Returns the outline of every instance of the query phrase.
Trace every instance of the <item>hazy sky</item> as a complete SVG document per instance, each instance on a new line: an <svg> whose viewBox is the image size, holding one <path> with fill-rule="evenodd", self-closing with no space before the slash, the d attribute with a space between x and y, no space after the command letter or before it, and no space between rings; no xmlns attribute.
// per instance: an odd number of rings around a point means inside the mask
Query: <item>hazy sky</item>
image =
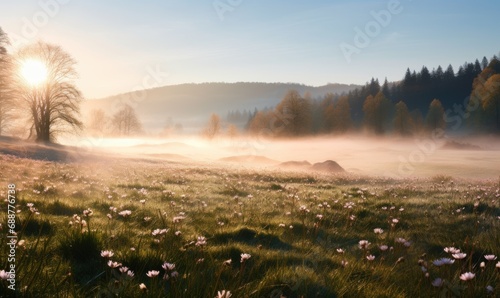
<svg viewBox="0 0 500 298"><path fill-rule="evenodd" d="M389 0L385 1L347 0L333 1L195 0L157 1L38 0L34 1L0 1L0 25L14 40L14 44L39 40L59 44L77 60L80 75L79 86L87 98L101 97L151 86L195 82L225 82L248 81L271 82L297 82L316 86L334 82L363 84L373 76L382 80L387 76L390 81L402 79L406 67L419 70L424 64L431 69L440 64L444 67L451 63L455 68L467 61L500 53L498 13L500 9L500 1L465 1ZM350 63L341 49L342 43L352 51ZM372 14L383 10L387 11L378 22ZM366 33L369 40L361 38Z"/></svg>

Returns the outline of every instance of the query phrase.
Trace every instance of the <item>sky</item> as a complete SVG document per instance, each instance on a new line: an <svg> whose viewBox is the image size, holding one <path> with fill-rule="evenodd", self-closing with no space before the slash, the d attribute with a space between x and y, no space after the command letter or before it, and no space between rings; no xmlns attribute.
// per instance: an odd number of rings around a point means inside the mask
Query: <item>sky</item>
<svg viewBox="0 0 500 298"><path fill-rule="evenodd" d="M439 65L445 67L450 64L457 70L463 63L499 54L500 48L498 13L500 9L500 1L458 1L396 0L373 1L361 0L317 1L211 0L160 0L156 1L100 0L0 1L0 26L12 40L11 53L24 45L40 40L59 45L76 60L79 77L77 84L87 99L98 98L146 88L185 83L218 82L291 82L319 86L331 83L364 84L373 77L383 80L395 81L403 78L406 68L420 70L424 64L431 70Z"/></svg>

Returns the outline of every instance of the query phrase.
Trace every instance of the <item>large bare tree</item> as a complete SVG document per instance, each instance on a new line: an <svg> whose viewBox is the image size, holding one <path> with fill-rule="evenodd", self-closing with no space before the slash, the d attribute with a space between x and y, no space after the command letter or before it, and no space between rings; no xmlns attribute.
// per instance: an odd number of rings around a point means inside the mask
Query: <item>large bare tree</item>
<svg viewBox="0 0 500 298"><path fill-rule="evenodd" d="M81 92L76 87L74 82L77 77L77 73L75 69L75 60L59 46L42 42L38 42L20 49L16 57L16 62L19 69L27 61L36 61L44 65L46 72L44 79L36 85L32 84L20 73L17 76L17 83L16 88L17 96L25 109L29 111L29 115L31 124L30 131L30 137L36 133L36 141L43 142L49 142L54 141L57 135L64 132L76 131L82 128L82 123L79 119L80 113L80 104L82 100Z"/></svg>

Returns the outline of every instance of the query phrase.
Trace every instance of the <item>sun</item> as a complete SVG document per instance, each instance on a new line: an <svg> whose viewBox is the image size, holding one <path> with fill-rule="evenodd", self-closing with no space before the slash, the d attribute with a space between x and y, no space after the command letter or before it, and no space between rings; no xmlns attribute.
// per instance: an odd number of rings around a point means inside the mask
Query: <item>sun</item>
<svg viewBox="0 0 500 298"><path fill-rule="evenodd" d="M22 60L20 70L22 78L31 86L37 86L44 82L47 78L48 72L46 65L42 61L34 59L27 59L23 61Z"/></svg>

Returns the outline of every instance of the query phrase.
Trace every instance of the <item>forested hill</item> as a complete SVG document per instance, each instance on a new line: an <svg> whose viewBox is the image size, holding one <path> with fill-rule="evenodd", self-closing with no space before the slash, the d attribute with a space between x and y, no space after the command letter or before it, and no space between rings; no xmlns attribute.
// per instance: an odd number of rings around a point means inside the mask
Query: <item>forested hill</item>
<svg viewBox="0 0 500 298"><path fill-rule="evenodd" d="M480 62L477 58L473 63L466 62L456 70L450 65L445 69L439 65L431 70L427 66L423 66L419 71L407 69L401 81L390 83L386 81L382 83L373 78L368 84L349 93L349 101L351 105L353 120L360 120L362 116L363 103L369 95L375 96L380 90L394 104L400 101L404 101L410 111L418 111L424 115L427 113L430 103L435 99L439 99L444 109L452 109L455 104L463 106L472 92L474 79L489 65L490 61L485 56ZM499 59L495 56L491 60Z"/></svg>
<svg viewBox="0 0 500 298"><path fill-rule="evenodd" d="M184 84L167 86L136 92L132 92L106 98L86 101L83 108L83 114L87 116L92 109L103 108L109 116L113 115L120 103L129 104L135 109L146 129L152 129L161 128L166 122L171 121L183 124L185 129L196 122L206 121L211 113L217 113L224 117L231 111L252 111L256 108L261 109L268 107L274 107L290 89L296 90L303 94L308 92L313 98L322 96L327 93L343 94L361 86L357 85L332 84L316 87L292 83L263 83L241 82L239 83L218 83Z"/></svg>

